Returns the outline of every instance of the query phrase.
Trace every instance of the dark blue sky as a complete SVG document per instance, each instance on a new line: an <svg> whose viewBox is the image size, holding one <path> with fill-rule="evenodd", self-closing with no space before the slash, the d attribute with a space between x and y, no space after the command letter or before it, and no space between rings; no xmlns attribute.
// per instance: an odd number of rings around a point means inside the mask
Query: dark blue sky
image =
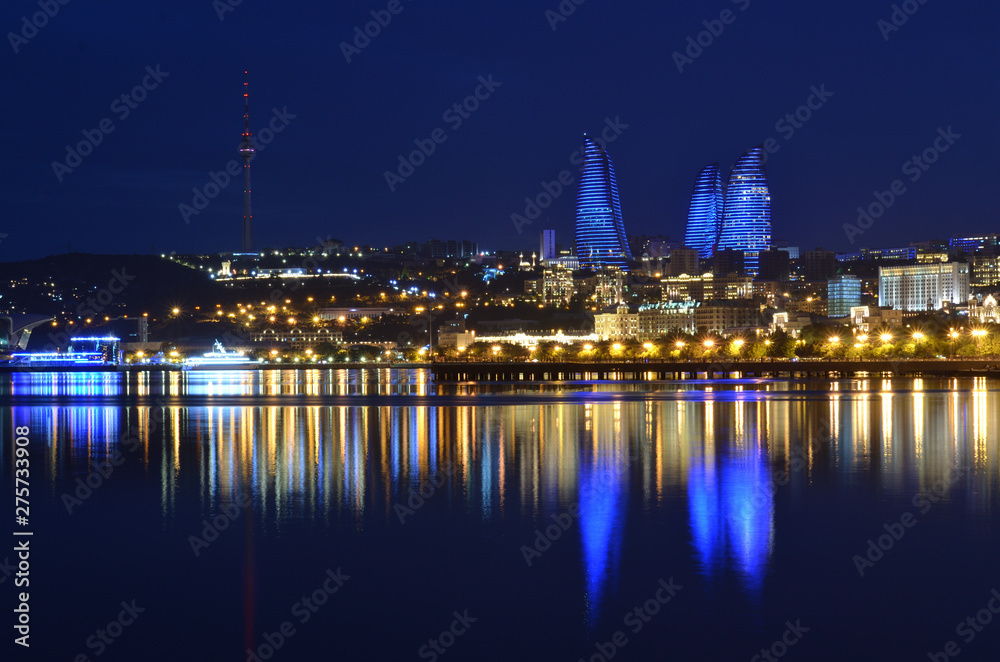
<svg viewBox="0 0 1000 662"><path fill-rule="evenodd" d="M27 40L10 38L39 7L38 0L7 0L0 11L0 104L2 110L0 260L8 261L73 250L95 252L216 251L240 248L242 185L233 182L186 224L179 209L236 155L242 127L241 72L251 70L251 128L257 133L279 108L294 115L253 163L256 246L306 246L325 236L378 245L435 237L475 239L482 248L536 248L538 229L555 227L560 243L571 239L575 189L564 193L521 235L509 218L567 168L584 132L600 133L608 117L628 126L607 148L615 161L626 229L631 234L666 234L682 239L691 184L702 166L718 160L726 172L746 148L772 137L781 148L768 159L775 236L806 248L851 249L844 226L898 178L907 189L853 246L895 246L929 238L1000 230L994 202L1000 149L1000 52L998 3L928 1L885 39L877 23L891 18L893 3L730 0L685 3L585 1L553 31L545 10L558 11L559 1L478 3L399 0L402 11L348 63L340 47L388 1L272 2L245 0L219 18L220 0L68 2ZM446 140L392 193L383 174L439 127ZM72 172L57 177L52 165L107 117L114 128ZM903 172L904 162L933 145L940 127L961 135L916 182ZM733 20L681 73L672 58L727 8ZM793 135L777 122L809 100L812 85L833 94ZM489 75L499 84L460 125L444 111L471 95ZM128 115L113 101L140 84L157 65L166 75Z"/></svg>

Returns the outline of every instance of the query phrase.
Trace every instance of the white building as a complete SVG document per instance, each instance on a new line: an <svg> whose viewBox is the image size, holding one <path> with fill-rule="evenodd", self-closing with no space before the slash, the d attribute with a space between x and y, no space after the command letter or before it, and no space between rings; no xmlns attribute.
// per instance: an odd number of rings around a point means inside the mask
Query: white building
<svg viewBox="0 0 1000 662"><path fill-rule="evenodd" d="M595 315L595 334L602 340L625 340L638 338L638 313L630 312L628 304L619 304L614 310Z"/></svg>
<svg viewBox="0 0 1000 662"><path fill-rule="evenodd" d="M879 267L879 306L904 311L919 311L938 310L948 305L964 304L969 299L969 267L967 263L950 262L946 263L922 264L903 266Z"/></svg>

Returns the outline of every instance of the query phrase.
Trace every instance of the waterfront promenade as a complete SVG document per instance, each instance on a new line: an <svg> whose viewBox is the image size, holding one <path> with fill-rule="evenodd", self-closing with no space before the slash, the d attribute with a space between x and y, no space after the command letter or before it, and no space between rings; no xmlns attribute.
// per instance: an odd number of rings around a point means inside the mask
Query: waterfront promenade
<svg viewBox="0 0 1000 662"><path fill-rule="evenodd" d="M598 362L541 362L435 363L430 366L434 381L553 381L576 380L633 380L763 378L827 378L850 377L861 375L918 376L1000 376L1000 361L987 359L910 359L880 360L777 359L773 360Z"/></svg>

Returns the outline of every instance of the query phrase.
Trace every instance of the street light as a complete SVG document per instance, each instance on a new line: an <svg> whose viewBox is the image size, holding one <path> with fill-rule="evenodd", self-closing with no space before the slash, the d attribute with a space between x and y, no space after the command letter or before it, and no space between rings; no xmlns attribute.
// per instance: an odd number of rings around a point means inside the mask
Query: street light
<svg viewBox="0 0 1000 662"><path fill-rule="evenodd" d="M682 349L685 347L686 343L682 341L678 341L674 344L678 349Z"/></svg>
<svg viewBox="0 0 1000 662"><path fill-rule="evenodd" d="M913 337L915 341L919 342L923 340L925 336L922 332L916 331L918 332L914 332Z"/></svg>
<svg viewBox="0 0 1000 662"><path fill-rule="evenodd" d="M885 343L891 342L893 338L891 334L887 333L883 333L880 337L881 341Z"/></svg>

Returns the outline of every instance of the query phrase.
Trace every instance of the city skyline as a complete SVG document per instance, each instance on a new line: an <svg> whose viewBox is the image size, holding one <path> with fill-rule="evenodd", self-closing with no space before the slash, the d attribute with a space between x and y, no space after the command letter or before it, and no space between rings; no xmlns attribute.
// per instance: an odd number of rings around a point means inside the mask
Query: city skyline
<svg viewBox="0 0 1000 662"><path fill-rule="evenodd" d="M840 251L893 244L899 226L916 240L938 236L943 226L965 235L986 234L996 221L988 195L991 165L1000 145L993 119L999 101L990 66L999 47L986 34L999 8L981 5L961 14L929 4L888 30L892 8L856 2L830 7L772 7L743 0L727 4L735 20L722 25L715 6L652 7L628 16L615 7L589 3L557 21L533 4L445 11L410 5L364 35L375 8L356 3L288 10L243 4L229 9L132 6L112 1L106 15L69 4L39 29L30 22L36 3L10 3L0 14L8 33L5 99L9 156L0 165L9 221L0 227L2 261L65 252L218 252L240 248L241 186L225 182L240 121L235 90L245 69L254 73L256 109L251 127L260 153L254 164L254 243L259 246L309 245L317 236L337 236L353 244L379 244L385 236L442 237L450 227L475 224L480 245L532 251L541 227L572 233L574 197L562 191L521 233L511 221L565 172L576 180L578 137L584 130L611 139L631 233L683 237L693 171L709 162L731 163L733 147L764 143L772 189L774 234L801 246L823 246ZM257 52L245 48L246 36L283 33L304 37ZM46 227L54 240L43 242L18 227ZM391 191L384 174L409 173ZM940 132L959 137L941 154ZM301 62L326 62L316 73L302 71ZM139 43L123 25L143 25ZM488 40L469 25L490 25ZM634 62L659 63L658 69L637 68ZM184 217L181 204L199 212ZM592 86L595 71L606 83Z"/></svg>

